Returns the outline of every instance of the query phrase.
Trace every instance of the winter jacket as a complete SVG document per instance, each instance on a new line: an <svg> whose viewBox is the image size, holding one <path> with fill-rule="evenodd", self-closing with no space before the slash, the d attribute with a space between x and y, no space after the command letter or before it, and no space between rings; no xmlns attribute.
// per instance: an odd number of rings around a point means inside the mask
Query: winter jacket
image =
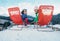
<svg viewBox="0 0 60 41"><path fill-rule="evenodd" d="M36 13L36 17L34 18L34 22L38 22L38 13Z"/></svg>
<svg viewBox="0 0 60 41"><path fill-rule="evenodd" d="M22 14L22 18L24 21L27 17L27 14Z"/></svg>

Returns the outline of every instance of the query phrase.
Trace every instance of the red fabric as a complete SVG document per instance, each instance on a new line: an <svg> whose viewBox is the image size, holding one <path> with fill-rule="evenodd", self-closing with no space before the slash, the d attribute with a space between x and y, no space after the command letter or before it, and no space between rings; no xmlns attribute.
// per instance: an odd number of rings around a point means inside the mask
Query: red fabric
<svg viewBox="0 0 60 41"><path fill-rule="evenodd" d="M27 17L25 20L27 24L29 24L28 19Z"/></svg>
<svg viewBox="0 0 60 41"><path fill-rule="evenodd" d="M12 7L14 8L9 8L8 10L11 20L16 24L23 24L22 17L21 19L20 11L18 7Z"/></svg>
<svg viewBox="0 0 60 41"><path fill-rule="evenodd" d="M38 24L42 26L42 25L46 25L51 21L53 12L54 7L52 6L46 5L42 5L39 7L39 11L37 12L39 12L38 17ZM47 15L44 15L42 11L42 9L51 9L51 11L52 9L51 14Z"/></svg>

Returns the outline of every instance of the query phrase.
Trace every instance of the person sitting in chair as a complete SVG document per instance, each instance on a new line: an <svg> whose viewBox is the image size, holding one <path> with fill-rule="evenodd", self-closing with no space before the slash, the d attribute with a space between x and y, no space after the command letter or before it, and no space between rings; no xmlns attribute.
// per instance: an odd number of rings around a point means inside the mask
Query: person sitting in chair
<svg viewBox="0 0 60 41"><path fill-rule="evenodd" d="M27 9L23 9L21 13L22 14L22 18L25 25L26 27L27 24L31 24L31 23L33 20L33 18L30 18L27 14Z"/></svg>
<svg viewBox="0 0 60 41"><path fill-rule="evenodd" d="M22 15L22 19L26 27L27 24L28 23L26 23L28 19L27 18L27 9L23 9L21 13Z"/></svg>
<svg viewBox="0 0 60 41"><path fill-rule="evenodd" d="M38 21L38 7L35 7L34 11L36 16L34 19L34 22L37 23Z"/></svg>

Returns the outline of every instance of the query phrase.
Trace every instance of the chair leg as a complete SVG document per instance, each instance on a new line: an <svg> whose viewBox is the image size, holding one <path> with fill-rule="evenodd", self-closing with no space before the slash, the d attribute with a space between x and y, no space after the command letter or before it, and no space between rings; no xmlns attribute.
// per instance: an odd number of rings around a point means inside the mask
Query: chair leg
<svg viewBox="0 0 60 41"><path fill-rule="evenodd" d="M23 29L23 24L22 27L20 27L18 28L21 28L20 30L22 30ZM18 27L18 24L17 26Z"/></svg>
<svg viewBox="0 0 60 41"><path fill-rule="evenodd" d="M39 30L41 26L39 24L39 27L37 27L37 31L41 31Z"/></svg>
<svg viewBox="0 0 60 41"><path fill-rule="evenodd" d="M38 24L36 23L34 23L34 28L33 29L37 28L38 26ZM36 28L36 26L37 26L37 27Z"/></svg>
<svg viewBox="0 0 60 41"><path fill-rule="evenodd" d="M24 25L22 25L21 30L24 28Z"/></svg>
<svg viewBox="0 0 60 41"><path fill-rule="evenodd" d="M52 28L53 31L53 24L51 28Z"/></svg>
<svg viewBox="0 0 60 41"><path fill-rule="evenodd" d="M38 29L38 24L36 22L37 27Z"/></svg>
<svg viewBox="0 0 60 41"><path fill-rule="evenodd" d="M34 24L34 28L32 29L35 29L35 22Z"/></svg>

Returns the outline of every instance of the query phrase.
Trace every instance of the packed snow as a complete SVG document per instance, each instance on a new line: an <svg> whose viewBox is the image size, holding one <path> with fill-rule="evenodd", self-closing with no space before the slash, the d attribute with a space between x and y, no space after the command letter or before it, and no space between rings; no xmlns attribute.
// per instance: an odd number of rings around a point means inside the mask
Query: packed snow
<svg viewBox="0 0 60 41"><path fill-rule="evenodd" d="M6 30L0 31L0 41L60 41L60 31L56 31L48 32L37 31L36 29L32 29L33 27L34 26L29 26L29 28L23 28L22 30L18 30L16 29L20 29L18 25L18 28L17 26L13 26L13 27ZM13 30L14 28L15 30Z"/></svg>

